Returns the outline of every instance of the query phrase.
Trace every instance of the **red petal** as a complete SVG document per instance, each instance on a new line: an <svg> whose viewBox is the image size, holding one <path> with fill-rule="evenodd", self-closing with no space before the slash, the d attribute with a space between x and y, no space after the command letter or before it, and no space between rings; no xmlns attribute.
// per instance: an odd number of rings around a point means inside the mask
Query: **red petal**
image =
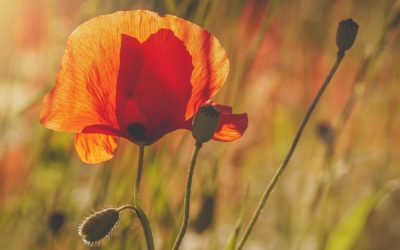
<svg viewBox="0 0 400 250"><path fill-rule="evenodd" d="M229 61L226 53L217 39L210 33L204 29L200 29L195 33L185 33L185 43L188 47L188 49L193 58L194 70L192 76L192 87L193 85L192 95L187 108L186 117L188 119L193 116L200 106L210 99L219 91L226 79L229 71Z"/></svg>
<svg viewBox="0 0 400 250"><path fill-rule="evenodd" d="M231 114L232 112L233 111L231 106L223 105L212 102L210 103L217 108L217 110L221 112L222 113L227 113Z"/></svg>
<svg viewBox="0 0 400 250"><path fill-rule="evenodd" d="M221 115L219 127L214 135L213 139L219 141L224 141L226 142L235 140L240 138L244 133L247 128L248 124L248 118L247 114L237 114L225 113L221 113ZM226 107L228 106L223 106Z"/></svg>
<svg viewBox="0 0 400 250"><path fill-rule="evenodd" d="M190 81L193 68L192 59L183 42L177 38L171 30L162 29L152 35L141 45L135 38L127 36L122 36L120 72L117 85L117 114L121 130L130 124L139 123L146 127L146 141L154 141L169 131L174 130L182 126L185 121L186 106L190 98L192 87Z"/></svg>
<svg viewBox="0 0 400 250"><path fill-rule="evenodd" d="M93 164L103 162L108 160L113 157L113 153L117 147L117 143L113 136L106 135L100 134L93 134L79 133L75 135L75 144L76 150L78 154L82 161L86 163Z"/></svg>

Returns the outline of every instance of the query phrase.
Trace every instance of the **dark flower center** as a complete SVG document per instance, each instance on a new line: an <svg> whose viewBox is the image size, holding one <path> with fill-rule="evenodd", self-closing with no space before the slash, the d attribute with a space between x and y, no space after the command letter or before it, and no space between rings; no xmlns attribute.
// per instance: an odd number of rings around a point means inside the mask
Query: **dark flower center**
<svg viewBox="0 0 400 250"><path fill-rule="evenodd" d="M141 142L145 141L146 136L146 129L142 124L138 123L134 123L127 126L127 131L130 136L136 141Z"/></svg>

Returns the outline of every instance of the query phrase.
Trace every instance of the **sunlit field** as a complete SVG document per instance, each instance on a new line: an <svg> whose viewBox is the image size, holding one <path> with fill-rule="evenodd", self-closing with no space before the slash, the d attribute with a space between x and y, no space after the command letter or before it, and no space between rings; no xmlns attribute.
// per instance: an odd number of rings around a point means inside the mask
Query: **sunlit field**
<svg viewBox="0 0 400 250"><path fill-rule="evenodd" d="M220 104L232 106L234 115L247 113L248 124L232 142L212 140L203 143L198 155L193 176L190 204L189 224L179 249L276 250L400 250L400 0L324 0L318 1L270 0L68 0L0 0L0 249L9 250L39 249L43 250L80 249L150 249L136 210L127 209L120 213L118 223L111 233L94 246L86 245L77 231L84 219L98 211L139 203L134 196L140 194L140 205L151 226L155 249L172 249L179 232L185 211L184 202L187 174L193 151L199 144L188 129L179 129L162 135L150 145L145 146L140 191L137 184L137 168L141 147L124 138L117 138L118 146L111 159L97 164L86 164L77 153L74 143L74 132L56 132L43 121L44 104L43 98L56 84L68 38L79 25L95 17L116 12L143 9L159 13L161 19L170 14L189 21L209 31L219 42L229 60L229 73L224 84L212 100ZM287 155L304 117L338 57L337 32L339 22L350 18L359 25L354 44L348 49L305 127L291 158L268 198L248 237L244 239L245 232L265 190ZM191 50L198 47L188 43L176 39ZM210 54L210 61L216 65L219 59ZM144 22L134 27L138 29L148 29ZM215 67L215 75L228 69ZM183 74L183 68L173 72L179 76ZM194 68L197 58L191 54ZM66 102L76 102L73 97Z"/></svg>

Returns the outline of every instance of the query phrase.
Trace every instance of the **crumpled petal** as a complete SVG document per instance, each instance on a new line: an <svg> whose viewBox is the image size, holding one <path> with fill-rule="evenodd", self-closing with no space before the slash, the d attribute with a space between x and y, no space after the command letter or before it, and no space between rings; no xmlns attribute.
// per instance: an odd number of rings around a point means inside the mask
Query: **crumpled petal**
<svg viewBox="0 0 400 250"><path fill-rule="evenodd" d="M232 107L224 105L217 104L213 104L221 113L220 119L220 123L215 134L214 133L213 139L219 141L224 141L226 142L233 141L240 138L244 133L248 126L248 118L247 114L232 114Z"/></svg>
<svg viewBox="0 0 400 250"><path fill-rule="evenodd" d="M206 104L210 104L216 107L220 113L220 121L217 130L214 135L212 139L219 141L229 142L238 139L243 135L246 130L248 126L248 117L246 113L240 114L232 114L232 107L230 106L218 104L212 101L207 101ZM192 130L192 120L188 120L184 128L188 130Z"/></svg>
<svg viewBox="0 0 400 250"><path fill-rule="evenodd" d="M82 161L86 163L93 164L100 163L108 160L112 158L114 152L117 147L117 143L114 137L112 136L102 134L80 133L75 134L75 147L78 154Z"/></svg>

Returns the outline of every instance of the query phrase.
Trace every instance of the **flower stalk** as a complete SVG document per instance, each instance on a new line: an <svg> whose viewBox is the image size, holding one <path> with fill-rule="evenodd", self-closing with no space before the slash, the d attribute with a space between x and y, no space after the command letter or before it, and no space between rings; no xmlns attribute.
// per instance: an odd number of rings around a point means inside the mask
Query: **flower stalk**
<svg viewBox="0 0 400 250"><path fill-rule="evenodd" d="M350 19L339 22L339 24L336 39L338 50L337 58L325 80L307 111L307 112L297 132L290 148L286 156L268 185L265 190L253 215L242 237L239 242L237 249L242 249L259 217L264 206L276 184L285 171L292 156L295 150L303 132L309 120L319 101L329 84L333 76L337 70L345 54L346 50L350 49L353 44L357 34L358 29L358 25Z"/></svg>
<svg viewBox="0 0 400 250"><path fill-rule="evenodd" d="M152 231L150 224L146 215L142 209L138 206L134 206L133 208L135 211L135 212L141 223L145 236L147 248L149 250L154 250L154 242L153 238Z"/></svg>
<svg viewBox="0 0 400 250"><path fill-rule="evenodd" d="M148 250L154 250L154 242L152 234L152 232L149 221L148 221L147 217L141 208L137 206L129 205L126 205L122 206L117 209L119 213L120 213L126 210L130 210L134 211L136 215L139 219L141 223L145 236L147 247Z"/></svg>
<svg viewBox="0 0 400 250"><path fill-rule="evenodd" d="M184 206L184 215L182 221L181 227L178 235L175 241L174 245L172 249L174 250L178 250L180 246L187 229L189 223L190 203L191 192L192 180L193 175L197 157L200 150L202 146L202 143L196 142L195 147L193 151L191 160L190 165L188 171L186 187L185 191Z"/></svg>
<svg viewBox="0 0 400 250"><path fill-rule="evenodd" d="M135 212L141 223L145 236L147 248L149 250L154 250L154 243L151 226L146 215L140 206L140 186L143 166L144 156L144 149L145 145L140 143L139 147L139 151L137 171L135 186L134 193L134 205L128 205L121 208L122 209L133 209Z"/></svg>
<svg viewBox="0 0 400 250"><path fill-rule="evenodd" d="M140 193L140 187L142 172L143 167L144 151L144 144L140 144L139 147L139 153L138 162L136 179L134 193L134 204L135 206L139 206L139 205L140 197L139 199Z"/></svg>

